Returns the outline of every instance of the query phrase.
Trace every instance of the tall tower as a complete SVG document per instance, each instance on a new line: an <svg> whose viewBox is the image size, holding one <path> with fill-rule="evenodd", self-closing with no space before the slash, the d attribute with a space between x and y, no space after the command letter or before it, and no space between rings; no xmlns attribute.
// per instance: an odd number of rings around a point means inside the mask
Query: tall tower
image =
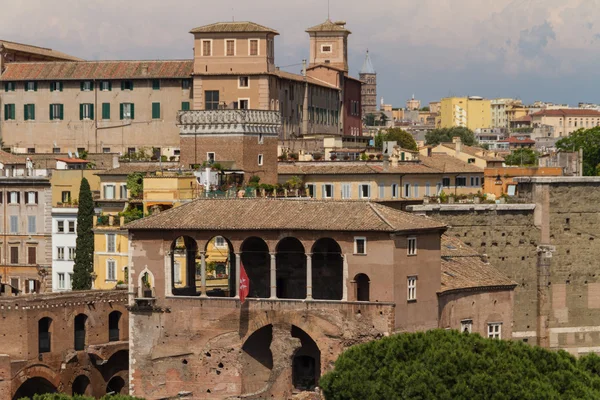
<svg viewBox="0 0 600 400"><path fill-rule="evenodd" d="M309 68L321 64L325 64L339 69L347 73L348 71L347 51L348 45L348 37L351 33L345 26L346 22L342 21L333 22L329 19L323 23L306 30L310 37L310 51Z"/></svg>
<svg viewBox="0 0 600 400"><path fill-rule="evenodd" d="M367 49L366 57L359 75L359 77L363 84L361 93L362 101L362 112L363 118L369 114L375 114L377 111L377 75L370 58L368 50Z"/></svg>

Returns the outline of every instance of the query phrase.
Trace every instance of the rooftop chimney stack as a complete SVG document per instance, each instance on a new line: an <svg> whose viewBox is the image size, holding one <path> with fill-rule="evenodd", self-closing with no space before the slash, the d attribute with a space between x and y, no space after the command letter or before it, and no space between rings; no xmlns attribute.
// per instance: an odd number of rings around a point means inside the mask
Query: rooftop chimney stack
<svg viewBox="0 0 600 400"><path fill-rule="evenodd" d="M462 142L461 138L457 136L458 137L453 137L453 142L455 145L456 155L457 157L461 154L462 150Z"/></svg>

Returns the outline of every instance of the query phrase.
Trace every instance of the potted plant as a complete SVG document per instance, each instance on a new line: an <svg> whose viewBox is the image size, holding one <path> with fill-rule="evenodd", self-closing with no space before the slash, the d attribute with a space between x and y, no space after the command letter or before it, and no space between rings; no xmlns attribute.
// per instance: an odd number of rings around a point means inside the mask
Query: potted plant
<svg viewBox="0 0 600 400"><path fill-rule="evenodd" d="M334 161L337 159L337 155L333 154L330 156L330 158L333 162Z"/></svg>

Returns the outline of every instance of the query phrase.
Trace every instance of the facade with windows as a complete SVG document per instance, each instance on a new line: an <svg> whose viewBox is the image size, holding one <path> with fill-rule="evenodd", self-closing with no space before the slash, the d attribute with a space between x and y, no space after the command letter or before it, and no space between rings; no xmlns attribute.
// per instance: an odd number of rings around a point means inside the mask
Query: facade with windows
<svg viewBox="0 0 600 400"><path fill-rule="evenodd" d="M63 291L67 291L72 289L72 279L76 245L77 231L76 229L78 208L71 206L52 207L52 291L58 292Z"/></svg>
<svg viewBox="0 0 600 400"><path fill-rule="evenodd" d="M129 262L128 247L129 243L127 231L123 227L123 219L114 218L113 225L97 226L94 227L94 265L93 288L106 290L115 288L117 284L128 282L128 268Z"/></svg>

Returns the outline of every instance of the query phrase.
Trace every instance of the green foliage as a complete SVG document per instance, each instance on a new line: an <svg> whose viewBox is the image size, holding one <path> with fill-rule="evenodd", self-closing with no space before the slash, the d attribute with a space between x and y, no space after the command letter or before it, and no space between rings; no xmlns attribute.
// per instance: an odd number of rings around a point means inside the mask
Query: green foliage
<svg viewBox="0 0 600 400"><path fill-rule="evenodd" d="M368 158L367 154L363 152L362 154L361 152L360 160L363 161L367 161L368 159ZM376 139L377 141L377 136Z"/></svg>
<svg viewBox="0 0 600 400"><path fill-rule="evenodd" d="M426 133L425 137L427 145L437 145L444 142L452 142L453 137L460 137L463 144L471 146L476 144L476 140L473 131L465 127L454 127L450 128L438 128Z"/></svg>
<svg viewBox="0 0 600 400"><path fill-rule="evenodd" d="M389 119L387 115L383 112L381 112L380 115L379 122L381 126L385 126L387 123Z"/></svg>
<svg viewBox="0 0 600 400"><path fill-rule="evenodd" d="M514 151L509 155L505 156L505 164L508 165L537 166L538 164L539 154L535 151L529 148L522 148Z"/></svg>
<svg viewBox="0 0 600 400"><path fill-rule="evenodd" d="M555 144L557 148L564 151L578 151L583 148L583 176L596 176L600 175L600 126L588 129L580 129L574 132L569 136L561 139Z"/></svg>
<svg viewBox="0 0 600 400"><path fill-rule="evenodd" d="M91 274L93 270L94 238L93 228L94 204L89 184L85 177L81 181L79 196L79 201L77 221L77 231L75 260L73 270L73 290L90 290L92 285Z"/></svg>
<svg viewBox="0 0 600 400"><path fill-rule="evenodd" d="M88 151L86 150L81 150L83 151L79 152L79 158L83 160L87 160L88 155Z"/></svg>
<svg viewBox="0 0 600 400"><path fill-rule="evenodd" d="M532 133L534 129L533 127L524 127L520 128L516 128L512 129L512 132L517 133Z"/></svg>
<svg viewBox="0 0 600 400"><path fill-rule="evenodd" d="M367 114L365 117L365 124L368 126L375 126L376 116L373 114Z"/></svg>
<svg viewBox="0 0 600 400"><path fill-rule="evenodd" d="M258 177L260 176L254 175L250 177L248 185L249 186L256 188L259 186L260 179L262 178Z"/></svg>
<svg viewBox="0 0 600 400"><path fill-rule="evenodd" d="M144 175L141 173L137 172L128 175L127 180L127 188L129 192L131 198L141 198L143 193L143 183Z"/></svg>
<svg viewBox="0 0 600 400"><path fill-rule="evenodd" d="M375 147L381 150L383 147L383 143L387 141L395 141L401 147L405 149L416 151L418 150L416 142L411 134L399 128L389 128L385 134L379 133L375 136Z"/></svg>
<svg viewBox="0 0 600 400"><path fill-rule="evenodd" d="M425 106L421 108L420 111L427 112L431 111L430 110L430 107L426 106Z"/></svg>
<svg viewBox="0 0 600 400"><path fill-rule="evenodd" d="M134 221L138 219L143 218L143 211L141 207L138 207L130 204L124 212L120 213L119 212L119 216L123 216L124 218L124 222L127 223Z"/></svg>
<svg viewBox="0 0 600 400"><path fill-rule="evenodd" d="M600 398L600 377L589 372L574 357L563 351L556 352L528 345L521 342L485 339L477 334L469 334L446 330L435 330L426 332L396 335L376 341L352 347L341 355L335 363L334 370L323 376L319 383L327 400L339 400L362 399L367 400L424 399L449 400L453 399L496 400L522 399L526 400L547 399L587 399Z"/></svg>
<svg viewBox="0 0 600 400"><path fill-rule="evenodd" d="M289 189L298 189L302 187L303 185L303 179L297 176L294 176L285 182L285 186Z"/></svg>
<svg viewBox="0 0 600 400"><path fill-rule="evenodd" d="M33 399L25 397L18 400L94 400L94 398L92 397L80 395L75 395L71 396L66 394L53 393L55 394L44 394L40 395L38 394L34 395ZM130 396L126 395L117 394L115 395L106 395L100 398L100 400L143 400L145 399Z"/></svg>

